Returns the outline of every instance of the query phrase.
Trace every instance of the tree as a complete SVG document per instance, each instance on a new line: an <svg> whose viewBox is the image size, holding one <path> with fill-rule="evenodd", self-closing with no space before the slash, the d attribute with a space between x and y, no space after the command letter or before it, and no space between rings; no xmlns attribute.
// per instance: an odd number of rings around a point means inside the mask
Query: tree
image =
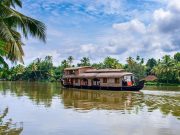
<svg viewBox="0 0 180 135"><path fill-rule="evenodd" d="M142 64L144 64L144 58L142 58L140 62Z"/></svg>
<svg viewBox="0 0 180 135"><path fill-rule="evenodd" d="M138 61L140 60L140 56L138 55L136 58L137 62Z"/></svg>
<svg viewBox="0 0 180 135"><path fill-rule="evenodd" d="M25 70L25 67L23 65L19 64L20 65L17 65L15 69L16 69L16 73L19 74L23 74Z"/></svg>
<svg viewBox="0 0 180 135"><path fill-rule="evenodd" d="M127 61L128 65L133 65L135 61L134 60L131 56L129 57L128 57L126 61Z"/></svg>
<svg viewBox="0 0 180 135"><path fill-rule="evenodd" d="M174 56L175 61L180 62L180 52L177 52Z"/></svg>
<svg viewBox="0 0 180 135"><path fill-rule="evenodd" d="M90 66L91 64L90 63L90 59L88 57L84 57L80 60L81 62L81 63L77 65L80 66Z"/></svg>
<svg viewBox="0 0 180 135"><path fill-rule="evenodd" d="M146 69L142 62L135 61L132 57L128 57L127 60L126 70L130 72L134 73L135 76L137 80L141 79L145 77L145 71Z"/></svg>
<svg viewBox="0 0 180 135"><path fill-rule="evenodd" d="M174 82L178 82L179 74L179 70L178 70L179 68L177 63L175 63L174 59L172 59L169 55L165 55L164 57L163 55L162 61L161 59L155 67L154 65L152 72L155 73L155 74L158 78L159 82L165 82L167 83L172 82L176 83Z"/></svg>
<svg viewBox="0 0 180 135"><path fill-rule="evenodd" d="M23 62L24 51L23 50L22 45L24 45L22 41L22 37L23 35L26 39L30 35L43 41L44 43L46 40L46 36L45 32L46 28L44 24L41 22L30 17L26 16L19 12L15 10L15 6L16 7L22 8L22 4L21 0L1 0L0 3L0 40L1 44L0 51L0 56L4 57L5 56L6 57L13 62L17 62L18 61Z"/></svg>
<svg viewBox="0 0 180 135"><path fill-rule="evenodd" d="M153 67L157 65L157 61L153 58L150 59L149 58L146 64L147 69L146 70L146 74L149 75L150 75L153 68Z"/></svg>
<svg viewBox="0 0 180 135"><path fill-rule="evenodd" d="M105 58L103 63L105 68L110 68L117 69L122 68L122 66L117 59L111 57L107 57Z"/></svg>
<svg viewBox="0 0 180 135"><path fill-rule="evenodd" d="M33 61L31 64L30 63L26 70L26 73L28 73L28 77L27 78L28 80L31 79L33 80L38 79L37 74L36 75L38 68L37 64Z"/></svg>
<svg viewBox="0 0 180 135"><path fill-rule="evenodd" d="M46 56L44 60L44 61L41 62L45 65L43 65L45 70L47 71L53 67L53 65L52 56Z"/></svg>
<svg viewBox="0 0 180 135"><path fill-rule="evenodd" d="M70 67L71 67L74 59L71 55L70 57L69 55L68 60Z"/></svg>
<svg viewBox="0 0 180 135"><path fill-rule="evenodd" d="M104 64L101 62L99 63L93 63L92 66L93 67L97 69L103 69L104 68Z"/></svg>
<svg viewBox="0 0 180 135"><path fill-rule="evenodd" d="M63 60L61 63L61 65L64 69L65 68L69 67L69 64L67 60Z"/></svg>
<svg viewBox="0 0 180 135"><path fill-rule="evenodd" d="M170 81L171 79L170 74L171 76L171 71L173 71L173 68L175 64L174 62L169 55L165 55L164 57L163 55L161 66L161 72L165 74L167 84L169 79Z"/></svg>
<svg viewBox="0 0 180 135"><path fill-rule="evenodd" d="M146 64L146 66L152 69L153 67L157 65L157 61L153 58L150 59L149 58Z"/></svg>

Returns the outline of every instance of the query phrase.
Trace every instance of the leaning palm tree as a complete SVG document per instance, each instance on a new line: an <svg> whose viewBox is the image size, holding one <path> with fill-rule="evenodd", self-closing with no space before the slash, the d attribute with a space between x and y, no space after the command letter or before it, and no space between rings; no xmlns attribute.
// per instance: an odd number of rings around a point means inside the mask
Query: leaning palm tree
<svg viewBox="0 0 180 135"><path fill-rule="evenodd" d="M44 43L46 40L46 36L45 32L46 28L44 24L41 22L30 17L26 16L15 10L15 8L16 6L22 8L22 4L21 0L0 0L0 56L4 56L13 62L17 62L18 61L23 62L23 58L24 54L22 47L22 45L24 45L22 41L22 36L26 38L28 38L29 35L33 37L37 38L43 41Z"/></svg>

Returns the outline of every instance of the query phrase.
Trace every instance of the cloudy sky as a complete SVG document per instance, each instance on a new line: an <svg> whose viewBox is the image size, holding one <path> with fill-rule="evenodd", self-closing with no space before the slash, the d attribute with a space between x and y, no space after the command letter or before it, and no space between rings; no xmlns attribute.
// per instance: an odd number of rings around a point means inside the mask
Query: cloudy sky
<svg viewBox="0 0 180 135"><path fill-rule="evenodd" d="M24 48L25 52L25 64L29 64L34 59L38 57L42 58L47 55L53 56L55 65L59 65L61 60L65 59L70 55L75 58L75 63L83 57L85 56L91 58L92 62L99 62L107 56L111 56L119 59L120 62L124 63L127 57L130 56L134 57L138 55L147 59L152 57L156 58L160 58L165 54L173 54L176 52L180 51L180 0L23 0L23 9L19 10L27 15L28 15L44 22L47 26L47 43L45 44L37 40L29 38L29 40L25 41L26 45Z"/></svg>

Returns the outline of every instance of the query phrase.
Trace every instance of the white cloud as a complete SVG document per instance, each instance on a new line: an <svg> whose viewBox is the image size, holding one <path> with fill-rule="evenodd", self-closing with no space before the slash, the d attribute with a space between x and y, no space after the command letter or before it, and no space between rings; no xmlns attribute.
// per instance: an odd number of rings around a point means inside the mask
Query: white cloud
<svg viewBox="0 0 180 135"><path fill-rule="evenodd" d="M86 54L91 54L95 52L96 50L96 49L95 45L91 44L87 44L85 45L81 45L80 48L81 53Z"/></svg>
<svg viewBox="0 0 180 135"><path fill-rule="evenodd" d="M165 10L161 8L162 9L155 10L154 15L154 20L158 23L168 19L169 20L172 16L171 12L169 11L165 11Z"/></svg>
<svg viewBox="0 0 180 135"><path fill-rule="evenodd" d="M54 4L58 4L68 1L63 0L59 1L58 0L46 1L40 0L38 4L39 6L43 6L40 4L42 1L45 10L49 10L53 15L48 18L48 28L48 40L47 45L39 45L39 42L32 40L28 41L29 46L25 46L26 55L25 59L30 62L37 57L43 57L47 55L52 55L55 59L54 61L57 66L62 59L66 59L70 55L74 56L76 61L85 56L90 58L94 61L102 60L105 56L112 56L119 59L123 64L128 56L133 56L140 55L143 57L148 58L152 57L159 58L166 54L172 54L180 50L180 37L178 36L180 33L180 4L179 0L168 0L166 7L162 7L155 10L151 14L146 10L145 16L148 18L142 17L144 14L141 15L138 10L136 10L137 14L131 19L125 22L121 19L121 23L117 23L115 20L111 28L105 27L106 28L98 32L99 28L94 28L96 31L91 30L90 28L97 27L97 25L91 26L91 23L84 23L85 21L88 22L93 19L86 18L84 15L87 12L95 14L101 13L106 14L110 17L115 14L120 14L124 11L123 2L126 0L103 0L89 1L91 2L73 0L75 7L71 7L67 10L72 10L78 14L83 14L83 16L79 18L79 16L70 16L67 12L66 18L62 17L58 9L59 7L53 9L51 6ZM74 28L76 23L84 26L82 27ZM78 8L82 9L82 6L86 6L85 11L80 11ZM111 18L107 20L103 20L105 22L101 25L106 25ZM97 18L96 23L102 20ZM158 0L160 2L167 0ZM37 9L37 3L35 6ZM56 23L56 26L52 25Z"/></svg>
<svg viewBox="0 0 180 135"><path fill-rule="evenodd" d="M169 0L168 7L170 10L174 12L175 11L176 12L180 12L180 1L178 0Z"/></svg>
<svg viewBox="0 0 180 135"><path fill-rule="evenodd" d="M96 2L96 6L97 5L99 9L103 9L104 13L109 14L117 14L121 12L122 10L122 0L97 0Z"/></svg>
<svg viewBox="0 0 180 135"><path fill-rule="evenodd" d="M135 34L141 33L145 33L146 32L146 28L144 24L138 20L137 19L133 19L135 20L132 20L128 22L122 23L120 23L116 24L118 23L113 24L113 28L122 32L124 31L127 32L127 31Z"/></svg>

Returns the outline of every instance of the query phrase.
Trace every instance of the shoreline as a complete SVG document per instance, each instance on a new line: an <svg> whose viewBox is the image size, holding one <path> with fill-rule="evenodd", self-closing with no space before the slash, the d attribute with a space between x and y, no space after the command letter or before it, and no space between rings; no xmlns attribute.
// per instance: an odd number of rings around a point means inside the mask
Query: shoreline
<svg viewBox="0 0 180 135"><path fill-rule="evenodd" d="M168 83L167 85L167 83L153 82L145 82L145 86L173 86L180 87L180 84L176 83Z"/></svg>
<svg viewBox="0 0 180 135"><path fill-rule="evenodd" d="M41 80L0 80L0 82L38 82L53 83L58 83L59 82L60 84L60 80L55 81ZM180 87L180 84L176 83L167 83L169 84L165 83L153 82L145 82L145 84L143 85L148 86L173 86Z"/></svg>

